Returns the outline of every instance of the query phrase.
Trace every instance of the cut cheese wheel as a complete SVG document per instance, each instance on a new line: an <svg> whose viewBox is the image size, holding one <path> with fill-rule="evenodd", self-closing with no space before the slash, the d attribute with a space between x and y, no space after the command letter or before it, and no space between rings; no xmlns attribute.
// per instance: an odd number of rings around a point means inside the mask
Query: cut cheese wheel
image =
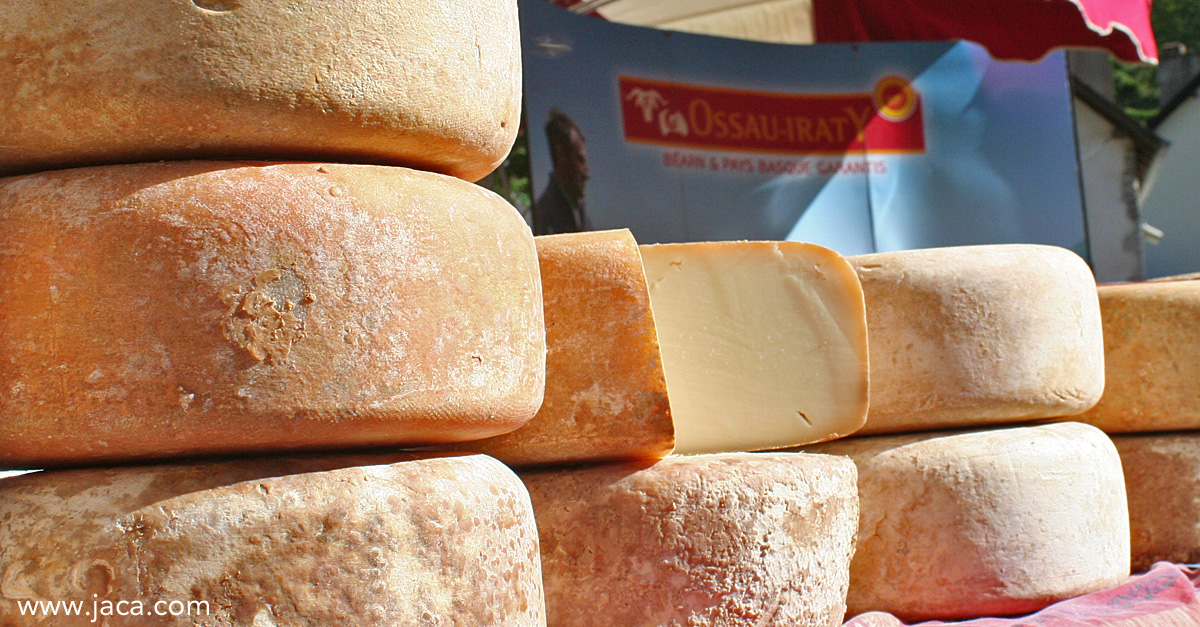
<svg viewBox="0 0 1200 627"><path fill-rule="evenodd" d="M512 465L575 463L661 457L672 451L674 435L657 338L638 246L628 230L621 230L545 236L536 238L545 306L547 354L545 399L539 413L528 423L514 432L485 440L453 445L458 448L486 453Z"/></svg>
<svg viewBox="0 0 1200 627"><path fill-rule="evenodd" d="M797 242L722 242L641 246L676 432L676 453L687 454L774 449L827 440L853 432L863 424L868 402L866 323L862 290L851 266L838 254L822 247Z"/></svg>
<svg viewBox="0 0 1200 627"><path fill-rule="evenodd" d="M531 494L540 535L549 627L642 627L678 625L817 627L841 625L857 516L854 466L847 460L826 456L787 453L743 454L669 457L652 465L623 464L582 469L550 470L521 474Z"/></svg>
<svg viewBox="0 0 1200 627"><path fill-rule="evenodd" d="M1200 282L1191 280L1105 285L1098 287L1104 331L1106 388L1098 404L1077 419L1093 424L1110 433L1200 429L1200 342Z"/></svg>
<svg viewBox="0 0 1200 627"><path fill-rule="evenodd" d="M186 162L80 169L0 180L0 465L35 467L100 460L259 450L441 442L486 437L514 429L537 412L544 385L544 329L536 255L530 231L513 208L486 189L449 177L391 167L303 164L263 165Z"/></svg>
<svg viewBox="0 0 1200 627"><path fill-rule="evenodd" d="M0 173L8 174L97 164L195 158L309 159L402 165L477 180L492 170L506 156L518 129L521 71L516 1L512 0L331 0L319 3L281 4L272 0L185 0L134 2L103 0L45 0L13 4L0 13L0 51L5 81L0 93Z"/></svg>
<svg viewBox="0 0 1200 627"><path fill-rule="evenodd" d="M849 257L860 276L867 303L871 372L871 405L866 424L858 433L888 433L1000 423L1079 414L1095 404L1104 389L1104 350L1094 276L1081 258L1066 249L1035 245L999 245L916 250Z"/></svg>
<svg viewBox="0 0 1200 627"><path fill-rule="evenodd" d="M179 624L232 625L500 625L518 627L545 625L537 534L528 495L518 478L500 463L483 456L412 459L386 464L376 458L263 459L193 465L45 472L0 480L0 566L3 577L0 624L32 624L21 604L78 602L89 615L57 616L52 624L65 626L106 624L111 627Z"/></svg>
<svg viewBox="0 0 1200 627"><path fill-rule="evenodd" d="M1147 570L1157 561L1169 561L1179 563L1195 563L1200 561L1200 433L1176 433L1178 434L1123 435L1112 437L1121 458L1127 488L1132 542L1132 567L1135 572Z"/></svg>
<svg viewBox="0 0 1200 627"><path fill-rule="evenodd" d="M1120 460L1111 441L1099 429L1079 423L1060 424L989 431L853 438L806 447L806 451L849 456L858 466L861 515L847 604L849 615L883 610L908 621L950 620L1031 612L1060 600L1117 585L1130 573L1130 527Z"/></svg>

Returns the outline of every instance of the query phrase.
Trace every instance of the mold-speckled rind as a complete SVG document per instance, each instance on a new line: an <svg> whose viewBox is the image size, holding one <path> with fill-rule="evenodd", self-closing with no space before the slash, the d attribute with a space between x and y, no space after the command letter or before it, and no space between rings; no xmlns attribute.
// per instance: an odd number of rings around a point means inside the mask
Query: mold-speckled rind
<svg viewBox="0 0 1200 627"><path fill-rule="evenodd" d="M1103 285L1098 288L1104 331L1106 385L1103 396L1093 408L1075 419L1097 426L1108 433L1140 432L1200 429L1200 281L1195 280L1172 280L1157 282Z"/></svg>
<svg viewBox="0 0 1200 627"><path fill-rule="evenodd" d="M0 179L0 465L29 467L204 453L446 442L487 437L514 429L536 413L543 394L545 347L540 283L532 234L515 210L493 193L451 177L384 166L184 162L79 169Z"/></svg>
<svg viewBox="0 0 1200 627"><path fill-rule="evenodd" d="M520 108L521 69L516 0L327 0L317 3L282 3L275 0L8 0L0 16L0 175L70 167L174 159L224 158L305 159L400 165L476 180L493 170L507 155L517 131Z"/></svg>
<svg viewBox="0 0 1200 627"><path fill-rule="evenodd" d="M94 626L93 616L57 617L45 623L21 616L18 601L81 601L87 611L96 604L141 602L150 613L158 602L196 603L193 616L109 616L103 624L113 627L193 625L217 626L352 625L372 626L481 625L536 627L545 622L536 530L527 492L516 477L500 463L483 456L420 459L355 457L247 460L193 465L45 472L0 480L0 625Z"/></svg>
<svg viewBox="0 0 1200 627"><path fill-rule="evenodd" d="M1024 614L1061 600L1120 584L1130 573L1130 527L1120 460L1110 439L1093 426L1070 422L1041 426L986 431L851 438L805 447L804 451L849 456L858 466L861 513L857 549L851 566L848 615L884 610L910 622Z"/></svg>
<svg viewBox="0 0 1200 627"><path fill-rule="evenodd" d="M871 398L866 423L857 434L890 433L1005 423L1078 414L1095 405L1105 386L1102 328L1094 278L1085 262L1069 250L1039 245L991 245L905 251L848 257L858 272L866 299L871 376Z"/></svg>
<svg viewBox="0 0 1200 627"><path fill-rule="evenodd" d="M632 464L521 473L531 494L540 535L549 627L657 627L701 625L708 627L836 627L842 623L858 511L853 463L842 458L794 453L744 453L665 458L652 465Z"/></svg>
<svg viewBox="0 0 1200 627"><path fill-rule="evenodd" d="M668 454L674 446L674 434L656 331L638 246L628 230L609 231L536 237L545 305L547 353L545 400L536 417L514 432L485 440L453 445L457 448L487 453L511 465L554 464L657 458Z"/></svg>

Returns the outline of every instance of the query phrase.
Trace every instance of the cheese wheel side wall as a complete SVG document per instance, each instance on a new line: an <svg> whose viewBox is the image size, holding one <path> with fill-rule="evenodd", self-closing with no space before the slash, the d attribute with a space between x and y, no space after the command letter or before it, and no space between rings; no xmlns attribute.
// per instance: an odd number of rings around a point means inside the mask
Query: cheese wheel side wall
<svg viewBox="0 0 1200 627"><path fill-rule="evenodd" d="M870 611L886 611L910 622L1024 614L1061 600L1114 586L1125 580L1130 571L1130 529L1121 462L1110 439L1090 425L1069 422L1032 427L984 431L852 438L806 447L806 451L850 457L858 467L861 515L847 604L849 616Z"/></svg>
<svg viewBox="0 0 1200 627"><path fill-rule="evenodd" d="M79 601L90 612L96 603L141 602L149 612L156 604L200 602L192 616L113 615L101 618L104 625L136 627L188 624L223 625L369 624L373 625L462 624L525 627L544 625L544 607L535 523L526 489L506 467L484 456L409 459L392 456L244 460L193 465L45 472L0 481L0 554L4 591L0 599L0 624L28 624L18 600ZM55 617L53 624L64 627L94 625L93 616Z"/></svg>
<svg viewBox="0 0 1200 627"><path fill-rule="evenodd" d="M516 211L492 193L457 179L399 168L308 164L254 165L194 162L81 169L0 180L0 414L0 461L16 466L219 452L439 442L485 437L514 429L534 415L543 398L545 349L540 286L532 237Z"/></svg>
<svg viewBox="0 0 1200 627"><path fill-rule="evenodd" d="M521 473L532 497L540 535L549 627L644 627L674 625L824 627L841 626L858 511L853 463L836 457L787 453L668 457L653 464L627 464Z"/></svg>
<svg viewBox="0 0 1200 627"><path fill-rule="evenodd" d="M1112 438L1121 457L1127 489L1132 541L1132 567L1135 573L1147 570L1156 562L1195 563L1200 560L1200 433L1178 433L1146 435L1120 435Z"/></svg>
<svg viewBox="0 0 1200 627"><path fill-rule="evenodd" d="M16 0L0 13L0 75L6 82L0 92L0 133L6 147L0 154L0 175L68 167L187 158L309 159L402 165L477 180L493 170L508 154L519 125L521 73L516 1L408 0L331 0L315 4L281 4L272 0Z"/></svg>
<svg viewBox="0 0 1200 627"><path fill-rule="evenodd" d="M1067 249L1036 245L997 245L918 250L848 257L858 271L866 295L871 376L871 403L866 424L857 434L891 433L1000 423L1080 414L1098 402L1105 386L1103 334L1094 278L1085 262Z"/></svg>
<svg viewBox="0 0 1200 627"><path fill-rule="evenodd" d="M658 458L670 453L674 443L674 433L657 336L638 246L628 229L535 237L545 304L547 355L546 393L541 409L532 420L513 432L485 440L455 444L454 448L490 454L510 465L541 465Z"/></svg>
<svg viewBox="0 0 1200 627"><path fill-rule="evenodd" d="M1078 418L1111 433L1188 430L1200 428L1200 361L1200 281L1177 281L1134 284L1103 285L1098 288L1104 328L1106 387L1103 395L1095 407Z"/></svg>

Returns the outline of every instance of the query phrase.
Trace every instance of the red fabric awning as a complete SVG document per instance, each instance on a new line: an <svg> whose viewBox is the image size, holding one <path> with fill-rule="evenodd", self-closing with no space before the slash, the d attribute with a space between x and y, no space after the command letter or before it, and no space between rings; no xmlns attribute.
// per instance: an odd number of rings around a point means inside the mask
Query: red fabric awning
<svg viewBox="0 0 1200 627"><path fill-rule="evenodd" d="M815 40L819 43L841 43L875 41L911 41L964 39L983 44L995 58L1006 59L1037 60L1056 47L1077 47L1108 49L1119 59L1130 62L1157 63L1158 55L1150 20L1151 0L984 0L973 2L961 0L813 0Z"/></svg>

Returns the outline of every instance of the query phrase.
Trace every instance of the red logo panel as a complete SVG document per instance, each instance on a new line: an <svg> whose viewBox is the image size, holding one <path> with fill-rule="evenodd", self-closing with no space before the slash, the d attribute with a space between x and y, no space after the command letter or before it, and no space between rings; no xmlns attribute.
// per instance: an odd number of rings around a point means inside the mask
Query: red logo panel
<svg viewBox="0 0 1200 627"><path fill-rule="evenodd" d="M797 94L745 91L658 81L622 76L619 81L625 139L632 142L687 148L802 155L821 154L840 154L854 151L924 153L925 145L920 96L904 78L892 76L881 79L872 94Z"/></svg>

